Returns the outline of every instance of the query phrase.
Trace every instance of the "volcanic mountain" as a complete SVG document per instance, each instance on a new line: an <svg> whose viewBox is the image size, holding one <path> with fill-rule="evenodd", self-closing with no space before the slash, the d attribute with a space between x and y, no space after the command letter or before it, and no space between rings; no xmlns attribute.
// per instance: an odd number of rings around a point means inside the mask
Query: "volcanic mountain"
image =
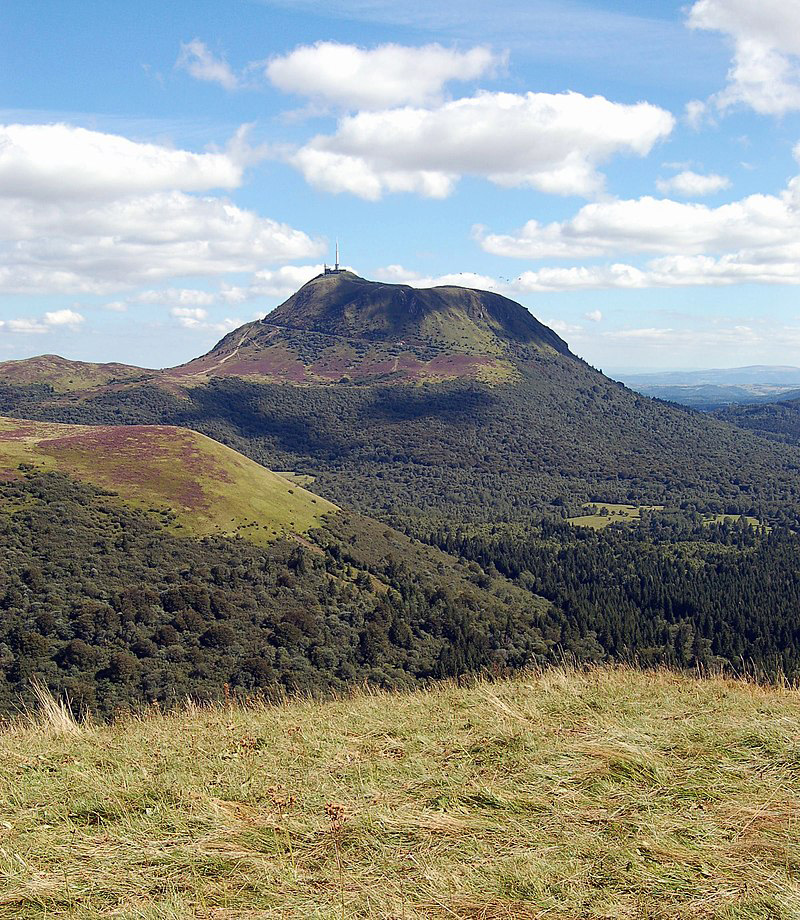
<svg viewBox="0 0 800 920"><path fill-rule="evenodd" d="M0 373L0 413L13 417L84 424L173 425L196 429L270 468L315 476L315 490L336 504L363 512L423 536L442 523L525 523L543 512L579 515L583 502L702 508L712 513L741 512L763 519L762 513L800 504L800 452L796 447L772 442L718 420L640 395L613 381L573 354L564 341L522 306L497 294L457 287L415 288L368 281L350 272L318 276L260 321L249 323L228 334L209 353L182 366L154 373L115 377L106 384L66 394L30 379L23 385Z"/></svg>
<svg viewBox="0 0 800 920"><path fill-rule="evenodd" d="M467 378L490 382L514 378L513 358L530 349L553 354L570 355L566 342L519 304L498 294L452 286L417 289L406 285L371 282L348 271L317 276L262 320L246 324L227 335L208 354L169 372L170 376L186 377L235 376L306 383L331 383L344 379L362 382L438 381Z"/></svg>

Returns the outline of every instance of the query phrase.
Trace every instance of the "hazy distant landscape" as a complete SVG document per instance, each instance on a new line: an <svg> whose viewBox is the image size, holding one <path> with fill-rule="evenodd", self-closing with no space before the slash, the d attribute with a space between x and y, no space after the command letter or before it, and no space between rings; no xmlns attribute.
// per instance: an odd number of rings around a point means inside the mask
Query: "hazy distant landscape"
<svg viewBox="0 0 800 920"><path fill-rule="evenodd" d="M619 376L622 382L643 394L705 410L713 410L729 405L768 403L800 398L800 368L756 365L748 367L684 372L677 371L652 374L626 374Z"/></svg>

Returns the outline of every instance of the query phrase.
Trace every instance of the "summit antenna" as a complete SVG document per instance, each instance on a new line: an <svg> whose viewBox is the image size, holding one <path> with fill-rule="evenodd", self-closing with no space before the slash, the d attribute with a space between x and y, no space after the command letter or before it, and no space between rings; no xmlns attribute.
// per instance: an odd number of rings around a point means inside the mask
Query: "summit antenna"
<svg viewBox="0 0 800 920"><path fill-rule="evenodd" d="M339 250L338 237L335 244L335 263L333 269L326 264L324 266L324 273L325 275L342 273L345 270L340 268L339 261Z"/></svg>

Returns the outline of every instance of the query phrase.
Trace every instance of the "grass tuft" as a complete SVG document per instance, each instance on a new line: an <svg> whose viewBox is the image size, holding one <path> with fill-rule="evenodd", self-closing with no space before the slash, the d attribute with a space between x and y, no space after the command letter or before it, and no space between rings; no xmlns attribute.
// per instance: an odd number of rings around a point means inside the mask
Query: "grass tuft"
<svg viewBox="0 0 800 920"><path fill-rule="evenodd" d="M34 676L31 682L31 687L37 708L31 715L31 720L36 727L45 730L48 734L63 735L71 735L81 732L81 726L74 714L69 699L65 697L57 699L43 682Z"/></svg>

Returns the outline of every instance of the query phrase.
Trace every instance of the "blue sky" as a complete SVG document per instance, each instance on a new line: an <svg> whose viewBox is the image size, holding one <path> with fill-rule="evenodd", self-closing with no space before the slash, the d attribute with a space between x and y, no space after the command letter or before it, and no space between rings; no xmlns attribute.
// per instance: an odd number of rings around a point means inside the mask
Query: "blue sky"
<svg viewBox="0 0 800 920"><path fill-rule="evenodd" d="M526 305L594 365L610 371L800 362L800 8L773 0L699 0L691 4L615 2L569 3L514 0L445 2L219 0L39 3L5 6L0 86L0 360L53 352L84 360L117 360L153 367L176 364L208 349L226 330L271 310L331 258L334 238L341 240L343 262L366 277L417 284L456 283L499 290Z"/></svg>

